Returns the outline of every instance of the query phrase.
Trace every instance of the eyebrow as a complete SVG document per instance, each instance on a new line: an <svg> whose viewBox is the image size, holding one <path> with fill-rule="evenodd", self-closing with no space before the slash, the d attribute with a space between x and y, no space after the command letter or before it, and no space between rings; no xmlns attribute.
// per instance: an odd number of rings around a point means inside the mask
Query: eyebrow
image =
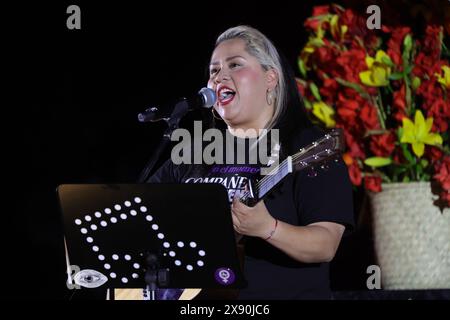
<svg viewBox="0 0 450 320"><path fill-rule="evenodd" d="M244 57L239 55L234 55L236 56L232 56L225 59L225 61L227 61L231 60L235 58L241 58L245 59ZM211 62L210 65L217 65L220 63L216 61L215 62Z"/></svg>

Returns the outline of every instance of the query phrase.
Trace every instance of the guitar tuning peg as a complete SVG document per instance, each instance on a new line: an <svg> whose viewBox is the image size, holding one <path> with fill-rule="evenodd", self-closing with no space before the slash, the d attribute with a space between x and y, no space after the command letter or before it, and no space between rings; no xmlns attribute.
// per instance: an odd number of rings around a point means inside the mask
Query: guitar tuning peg
<svg viewBox="0 0 450 320"><path fill-rule="evenodd" d="M329 169L329 167L327 163L326 162L324 163L319 167L324 171L328 171Z"/></svg>
<svg viewBox="0 0 450 320"><path fill-rule="evenodd" d="M314 167L310 167L312 168L308 169L308 173L307 176L311 178L315 177L317 176L317 172L315 171Z"/></svg>

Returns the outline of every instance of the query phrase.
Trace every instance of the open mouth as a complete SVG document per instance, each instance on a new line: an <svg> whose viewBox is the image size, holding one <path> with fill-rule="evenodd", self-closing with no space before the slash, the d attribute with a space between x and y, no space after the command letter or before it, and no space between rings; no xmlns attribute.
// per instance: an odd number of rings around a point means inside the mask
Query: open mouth
<svg viewBox="0 0 450 320"><path fill-rule="evenodd" d="M221 105L225 105L229 103L233 100L234 97L236 92L231 89L227 87L222 87L218 92L217 97L218 95L218 101Z"/></svg>

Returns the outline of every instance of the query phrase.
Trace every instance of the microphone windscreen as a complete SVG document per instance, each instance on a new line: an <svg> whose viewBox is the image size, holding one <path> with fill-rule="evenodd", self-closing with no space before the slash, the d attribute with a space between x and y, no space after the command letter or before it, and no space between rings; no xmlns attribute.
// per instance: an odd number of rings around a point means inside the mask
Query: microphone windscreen
<svg viewBox="0 0 450 320"><path fill-rule="evenodd" d="M212 107L215 103L217 98L214 90L210 89L211 88L203 87L198 93L202 95L204 102L204 103L203 107L208 108Z"/></svg>

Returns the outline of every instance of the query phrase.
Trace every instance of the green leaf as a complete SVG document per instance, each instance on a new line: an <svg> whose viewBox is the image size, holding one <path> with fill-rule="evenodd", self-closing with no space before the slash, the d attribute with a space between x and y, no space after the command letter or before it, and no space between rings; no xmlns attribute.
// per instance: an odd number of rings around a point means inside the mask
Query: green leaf
<svg viewBox="0 0 450 320"><path fill-rule="evenodd" d="M390 80L398 80L403 78L404 74L400 72L395 72L397 73L392 73L389 77Z"/></svg>
<svg viewBox="0 0 450 320"><path fill-rule="evenodd" d="M402 182L405 183L410 182L410 180L409 176L406 175L406 177L405 175Z"/></svg>
<svg viewBox="0 0 450 320"><path fill-rule="evenodd" d="M421 165L419 164L418 163L415 167L416 171L416 175L419 181L420 181L421 176L423 173L423 169Z"/></svg>
<svg viewBox="0 0 450 320"><path fill-rule="evenodd" d="M421 85L421 79L418 77L414 77L412 81L412 88L414 91L418 89L417 88Z"/></svg>
<svg viewBox="0 0 450 320"><path fill-rule="evenodd" d="M408 145L404 143L401 143L402 150L405 157L410 164L415 164L415 159L411 153L408 149Z"/></svg>
<svg viewBox="0 0 450 320"><path fill-rule="evenodd" d="M399 127L397 131L398 140L400 141L403 134L403 128L401 127Z"/></svg>
<svg viewBox="0 0 450 320"><path fill-rule="evenodd" d="M340 84L344 86L349 87L353 89L360 94L363 98L368 99L370 99L370 97L363 87L356 83L351 83L353 82L346 81L340 78L336 78L335 80Z"/></svg>
<svg viewBox="0 0 450 320"><path fill-rule="evenodd" d="M320 95L318 87L312 82L310 84L310 89L313 95L316 99L316 100L320 101L322 100Z"/></svg>
<svg viewBox="0 0 450 320"><path fill-rule="evenodd" d="M309 43L315 47L320 47L324 45L325 44L323 40L318 38L315 38L310 40L309 39Z"/></svg>
<svg viewBox="0 0 450 320"><path fill-rule="evenodd" d="M410 34L406 35L403 42L404 48L405 51L408 52L411 50L412 46L412 38Z"/></svg>
<svg viewBox="0 0 450 320"><path fill-rule="evenodd" d="M373 167L380 167L389 165L392 163L392 159L391 158L379 157L371 157L369 158L368 158L363 162L367 165Z"/></svg>
<svg viewBox="0 0 450 320"><path fill-rule="evenodd" d="M312 110L312 105L310 101L304 98L303 101L306 109L310 110L311 108Z"/></svg>
<svg viewBox="0 0 450 320"><path fill-rule="evenodd" d="M307 72L306 67L304 62L300 57L298 60L298 65L301 75L305 78L306 78Z"/></svg>
<svg viewBox="0 0 450 320"><path fill-rule="evenodd" d="M409 169L406 167L402 166L400 167L395 167L393 171L394 175L398 175L397 176L407 171Z"/></svg>
<svg viewBox="0 0 450 320"><path fill-rule="evenodd" d="M412 65L407 65L406 69L404 70L404 74L409 74L412 70L414 66Z"/></svg>
<svg viewBox="0 0 450 320"><path fill-rule="evenodd" d="M412 97L411 96L411 91L409 78L406 76L404 76L405 86L405 96L407 111L407 115L410 116L414 113L413 112L411 102Z"/></svg>
<svg viewBox="0 0 450 320"><path fill-rule="evenodd" d="M420 164L423 168L426 168L428 166L429 162L425 159L421 159Z"/></svg>
<svg viewBox="0 0 450 320"><path fill-rule="evenodd" d="M381 59L383 63L391 67L394 67L394 65L392 61L389 56L382 56L382 58Z"/></svg>
<svg viewBox="0 0 450 320"><path fill-rule="evenodd" d="M392 178L393 182L399 182L399 178L401 174L405 173L408 169L408 167L403 165L395 165L397 166L393 166L393 176Z"/></svg>

